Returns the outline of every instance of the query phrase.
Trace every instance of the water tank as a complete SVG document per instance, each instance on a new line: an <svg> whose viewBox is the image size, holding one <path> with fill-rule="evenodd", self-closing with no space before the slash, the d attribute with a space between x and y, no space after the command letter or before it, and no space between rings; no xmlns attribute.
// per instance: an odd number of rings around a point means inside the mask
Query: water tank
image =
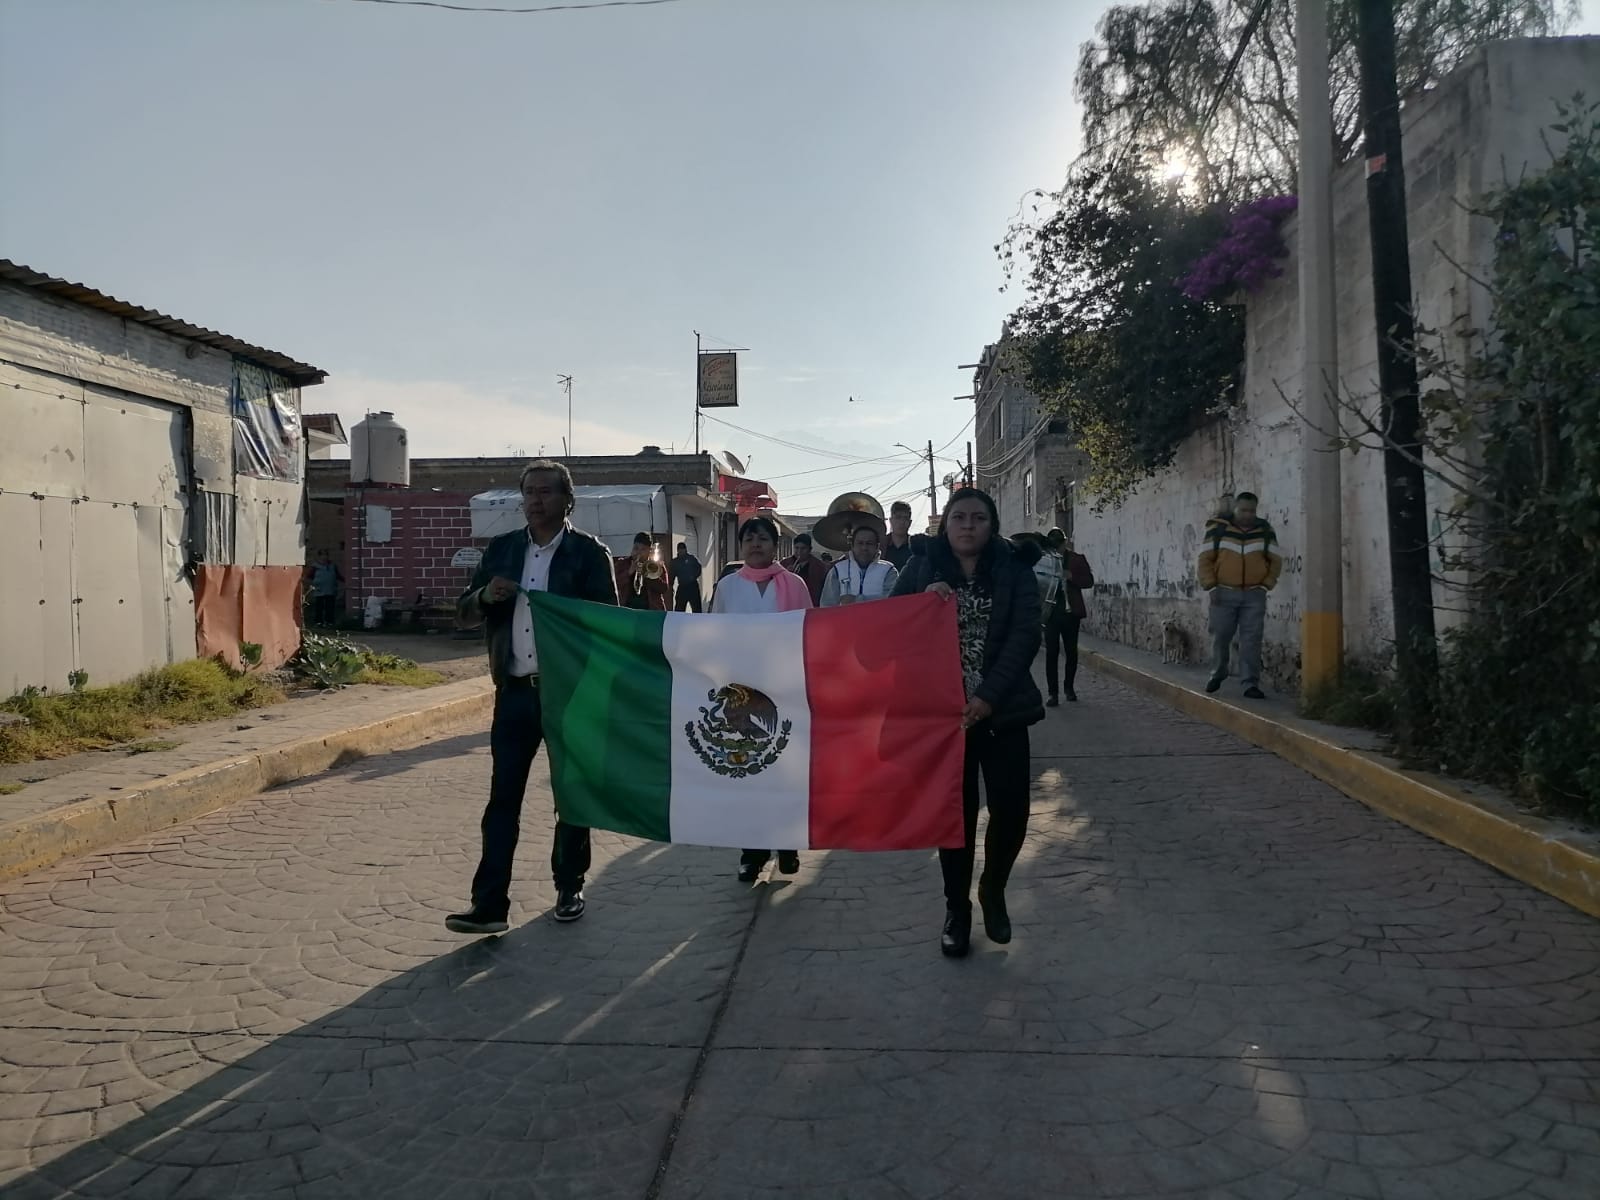
<svg viewBox="0 0 1600 1200"><path fill-rule="evenodd" d="M370 413L351 430L351 481L355 483L370 483L409 487L409 459L406 430L395 421L392 412Z"/></svg>

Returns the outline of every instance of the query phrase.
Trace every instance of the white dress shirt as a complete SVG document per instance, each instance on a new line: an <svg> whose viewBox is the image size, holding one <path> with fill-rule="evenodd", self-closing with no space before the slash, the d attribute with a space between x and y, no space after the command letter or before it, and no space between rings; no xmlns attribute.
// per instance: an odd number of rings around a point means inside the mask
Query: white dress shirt
<svg viewBox="0 0 1600 1200"><path fill-rule="evenodd" d="M777 598L778 592L774 582L769 582L764 592L760 589L759 585L735 573L722 579L717 583L711 608L712 613L774 613L779 611Z"/></svg>
<svg viewBox="0 0 1600 1200"><path fill-rule="evenodd" d="M534 540L531 529L527 532L527 544L521 578L522 591L517 594L512 621L512 652L511 675L517 677L538 675L538 664L530 602L526 593L532 591L547 591L551 561L564 536L565 526L546 545L540 546Z"/></svg>

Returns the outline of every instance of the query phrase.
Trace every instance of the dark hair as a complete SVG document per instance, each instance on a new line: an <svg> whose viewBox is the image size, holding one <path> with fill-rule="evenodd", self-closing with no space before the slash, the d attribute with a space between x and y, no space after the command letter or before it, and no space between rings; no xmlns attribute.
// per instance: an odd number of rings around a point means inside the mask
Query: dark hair
<svg viewBox="0 0 1600 1200"><path fill-rule="evenodd" d="M525 465L519 477L518 492L525 488L526 480L530 475L538 473L549 473L558 477L562 491L570 502L575 501L575 493L573 481L570 471L564 464L550 459L537 459Z"/></svg>
<svg viewBox="0 0 1600 1200"><path fill-rule="evenodd" d="M808 533L801 532L794 539L795 546L802 545L810 546L814 545L812 536Z"/></svg>
<svg viewBox="0 0 1600 1200"><path fill-rule="evenodd" d="M891 515L903 513L908 517L912 515L912 510L910 505L905 501L896 501L891 504L890 511Z"/></svg>
<svg viewBox="0 0 1600 1200"><path fill-rule="evenodd" d="M1255 503L1259 503L1258 497L1254 493L1248 492L1240 492L1234 495L1235 503L1244 502Z"/></svg>
<svg viewBox="0 0 1600 1200"><path fill-rule="evenodd" d="M780 539L777 525L772 519L765 516L758 515L749 518L740 525L737 532L737 541L742 542L746 535L754 528L766 532L776 546Z"/></svg>
<svg viewBox="0 0 1600 1200"><path fill-rule="evenodd" d="M686 542L677 542L677 549L684 551L688 549Z"/></svg>
<svg viewBox="0 0 1600 1200"><path fill-rule="evenodd" d="M928 553L934 577L949 582L959 582L965 577L945 535L949 511L959 502L975 499L981 501L988 511L991 521L991 535L980 556L976 574L977 579L987 582L991 574L1001 535L998 509L993 499L988 493L973 487L955 489L948 500L941 516L936 536L929 542Z"/></svg>
<svg viewBox="0 0 1600 1200"><path fill-rule="evenodd" d="M634 535L633 542L634 545L648 544L653 545L654 540L650 534L642 531Z"/></svg>
<svg viewBox="0 0 1600 1200"><path fill-rule="evenodd" d="M876 525L868 523L855 526L850 530L850 539L852 546L856 538L861 532L868 532L872 534L875 540L881 541L881 536Z"/></svg>

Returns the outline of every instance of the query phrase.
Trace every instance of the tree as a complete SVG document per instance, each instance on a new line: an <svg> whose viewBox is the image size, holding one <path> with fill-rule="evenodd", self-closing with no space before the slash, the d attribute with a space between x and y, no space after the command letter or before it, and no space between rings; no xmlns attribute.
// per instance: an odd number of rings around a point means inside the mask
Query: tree
<svg viewBox="0 0 1600 1200"><path fill-rule="evenodd" d="M1028 298L1013 317L1007 364L1022 372L1030 389L1066 418L1092 465L1087 487L1101 504L1118 502L1144 477L1167 465L1200 414L1233 402L1243 360L1243 313L1235 306L1186 299L1180 289L1185 271L1224 237L1228 215L1216 206L1196 207L1176 187L1160 185L1131 163L1114 168L1076 171L1057 212L1027 234L1021 250L1034 263L1027 279Z"/></svg>
<svg viewBox="0 0 1600 1200"><path fill-rule="evenodd" d="M1203 201L1236 204L1262 194L1295 192L1297 139L1294 10L1293 0L1150 0L1145 4L1113 6L1098 22L1096 38L1082 46L1074 89L1083 110L1083 159L1107 163L1119 157L1141 157L1146 167L1183 163L1189 183ZM1576 12L1574 0L1396 0L1397 74L1402 103L1433 87L1477 47L1494 40L1559 32ZM1336 163L1350 158L1358 148L1361 128L1354 0L1330 0L1330 71ZM1244 49L1232 74L1227 68L1242 44Z"/></svg>

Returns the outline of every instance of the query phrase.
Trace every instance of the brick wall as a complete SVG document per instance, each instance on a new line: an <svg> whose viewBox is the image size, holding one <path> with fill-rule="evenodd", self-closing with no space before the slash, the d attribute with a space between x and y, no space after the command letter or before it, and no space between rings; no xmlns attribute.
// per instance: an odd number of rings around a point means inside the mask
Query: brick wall
<svg viewBox="0 0 1600 1200"><path fill-rule="evenodd" d="M345 544L342 565L346 581L347 607L358 612L368 596L379 596L394 606L411 606L420 593L426 603L451 602L470 580L468 569L449 566L453 554L464 547L483 547L488 541L471 537L470 493L459 493L371 488L349 490L344 508ZM391 533L388 542L369 542L366 537L368 509L375 506L387 507L391 515Z"/></svg>

